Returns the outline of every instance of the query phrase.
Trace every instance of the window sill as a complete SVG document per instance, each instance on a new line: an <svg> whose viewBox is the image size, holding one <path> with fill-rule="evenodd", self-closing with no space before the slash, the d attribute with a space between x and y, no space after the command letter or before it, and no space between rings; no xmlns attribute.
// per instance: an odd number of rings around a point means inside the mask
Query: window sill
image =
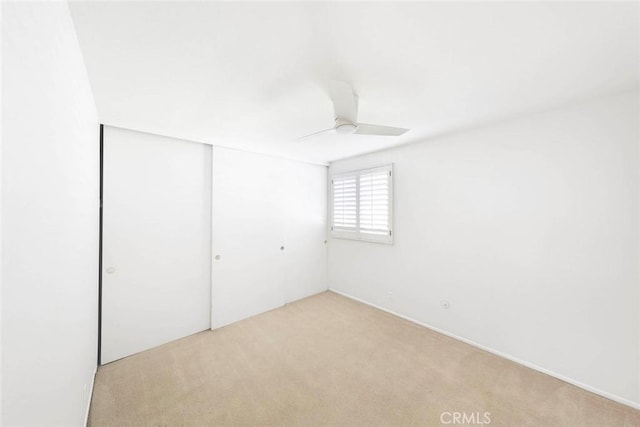
<svg viewBox="0 0 640 427"><path fill-rule="evenodd" d="M330 234L330 238L358 241L369 243L375 243L391 245L393 244L393 235L377 236L373 236L367 235L363 236L353 232L340 232L332 231Z"/></svg>

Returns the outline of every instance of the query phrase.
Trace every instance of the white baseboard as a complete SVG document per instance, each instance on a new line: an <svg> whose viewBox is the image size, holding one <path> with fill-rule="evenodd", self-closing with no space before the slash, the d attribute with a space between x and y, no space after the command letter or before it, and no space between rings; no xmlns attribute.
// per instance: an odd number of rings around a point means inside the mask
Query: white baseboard
<svg viewBox="0 0 640 427"><path fill-rule="evenodd" d="M95 378L97 371L97 366L93 371L88 398L87 406L85 416L84 426L87 427L89 418L89 413L92 400L92 397L94 389Z"/></svg>
<svg viewBox="0 0 640 427"><path fill-rule="evenodd" d="M348 298L362 303L391 314L434 331L493 354L504 358L526 367L556 378L585 390L636 409L640 409L640 403L634 402L624 398L588 385L581 382L557 373L510 355L488 347L463 337L451 333L401 314L332 288L329 288L330 291Z"/></svg>

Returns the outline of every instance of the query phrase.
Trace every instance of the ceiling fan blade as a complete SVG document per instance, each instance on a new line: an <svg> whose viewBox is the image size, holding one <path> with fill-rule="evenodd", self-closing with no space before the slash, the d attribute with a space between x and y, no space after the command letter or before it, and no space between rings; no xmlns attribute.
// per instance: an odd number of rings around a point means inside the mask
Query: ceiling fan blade
<svg viewBox="0 0 640 427"><path fill-rule="evenodd" d="M339 81L330 81L330 93L334 106L334 111L335 117L354 123L357 121L357 97L354 93L352 87L347 83Z"/></svg>
<svg viewBox="0 0 640 427"><path fill-rule="evenodd" d="M383 126L368 124L359 124L354 134L364 135L387 136L398 136L402 135L410 129L399 128L387 126Z"/></svg>
<svg viewBox="0 0 640 427"><path fill-rule="evenodd" d="M331 129L327 129L309 134L302 137L296 138L295 141L299 143L303 142L307 142L315 137L325 133L330 133L335 132L335 128L329 128Z"/></svg>

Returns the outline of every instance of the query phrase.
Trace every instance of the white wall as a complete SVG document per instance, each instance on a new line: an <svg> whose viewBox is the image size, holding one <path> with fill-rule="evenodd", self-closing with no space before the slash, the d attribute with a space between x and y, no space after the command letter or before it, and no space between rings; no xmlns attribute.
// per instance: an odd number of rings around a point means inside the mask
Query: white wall
<svg viewBox="0 0 640 427"><path fill-rule="evenodd" d="M212 327L216 328L277 307L289 302L323 291L327 289L326 272L326 191L327 171L326 167L222 148L213 147L213 253L221 256L212 263Z"/></svg>
<svg viewBox="0 0 640 427"><path fill-rule="evenodd" d="M390 162L395 163L395 244L390 245L331 239L329 246L329 287L358 298L623 399L639 403L639 232L639 125L638 92L631 92L542 113L479 129L332 163L330 173L355 170ZM439 305L443 299L452 304L447 311Z"/></svg>
<svg viewBox="0 0 640 427"><path fill-rule="evenodd" d="M2 380L1 382L2 374L2 353L1 349L2 345L2 320L3 316L2 311L2 290L3 286L2 281L2 243L3 241L2 234L2 160L3 132L1 131L2 125L0 119L0 425L2 421ZM3 56L1 50L0 52L0 100L4 99L2 95L2 58ZM3 7L2 3L0 3L0 24L2 23ZM3 119L2 110L2 106L3 102L0 102L0 118ZM2 44L3 34L0 30L0 51Z"/></svg>
<svg viewBox="0 0 640 427"><path fill-rule="evenodd" d="M66 3L6 3L2 5L3 108L2 123L2 292L2 426L80 426L84 422L97 355L98 196L98 126L94 104L83 61Z"/></svg>

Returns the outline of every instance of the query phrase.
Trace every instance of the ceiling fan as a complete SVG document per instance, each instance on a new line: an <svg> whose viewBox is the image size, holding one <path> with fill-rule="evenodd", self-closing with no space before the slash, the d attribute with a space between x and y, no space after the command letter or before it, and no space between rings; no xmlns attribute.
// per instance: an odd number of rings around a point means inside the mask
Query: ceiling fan
<svg viewBox="0 0 640 427"><path fill-rule="evenodd" d="M410 129L361 123L357 123L358 97L353 91L352 87L347 83L339 81L331 81L330 94L334 107L335 124L332 128L313 133L296 139L299 142L304 142L313 137L327 133L381 136L400 136Z"/></svg>

